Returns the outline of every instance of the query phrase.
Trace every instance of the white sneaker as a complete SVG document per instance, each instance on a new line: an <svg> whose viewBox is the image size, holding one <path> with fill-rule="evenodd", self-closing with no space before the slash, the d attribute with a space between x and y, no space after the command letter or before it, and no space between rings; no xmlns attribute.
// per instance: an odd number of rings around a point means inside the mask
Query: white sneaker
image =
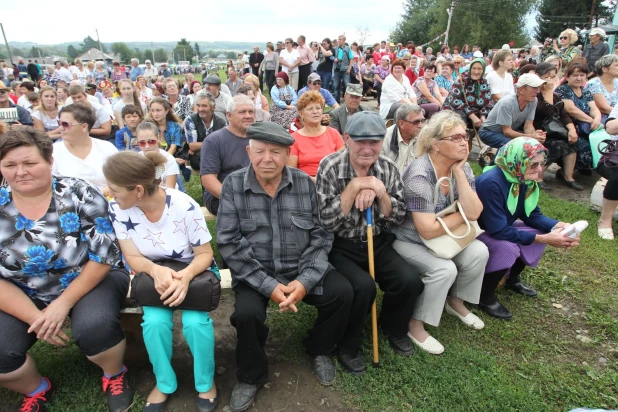
<svg viewBox="0 0 618 412"><path fill-rule="evenodd" d="M466 316L462 316L458 313L447 303L445 305L445 310L447 313L460 319L466 326L479 330L483 329L485 325L481 319L471 312Z"/></svg>
<svg viewBox="0 0 618 412"><path fill-rule="evenodd" d="M414 344L424 351L431 354L438 355L443 353L445 349L443 345L430 335L426 338L424 342L419 342L408 332L408 336Z"/></svg>

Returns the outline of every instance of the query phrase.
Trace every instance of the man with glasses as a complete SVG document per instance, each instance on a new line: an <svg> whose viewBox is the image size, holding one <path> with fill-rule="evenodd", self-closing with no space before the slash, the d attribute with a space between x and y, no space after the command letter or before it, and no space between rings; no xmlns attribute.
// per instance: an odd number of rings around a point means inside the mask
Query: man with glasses
<svg viewBox="0 0 618 412"><path fill-rule="evenodd" d="M303 87L298 93L298 99L303 94L308 91L316 91L320 93L325 100L326 105L331 106L334 110L340 106L329 91L321 87L322 85L322 81L320 77L317 73L311 73L307 79L307 86Z"/></svg>
<svg viewBox="0 0 618 412"><path fill-rule="evenodd" d="M410 164L416 159L415 154L415 147L416 139L420 133L425 121L424 110L416 104L404 104L398 108L395 114L395 123L387 129L385 137L382 145L381 154L387 157L393 161L402 175Z"/></svg>
<svg viewBox="0 0 618 412"><path fill-rule="evenodd" d="M536 74L526 73L519 77L517 84L517 93L508 95L499 100L489 114L479 132L480 139L487 145L497 149L508 143L513 139L522 136L532 137L541 143L545 141L546 133L541 130L535 130L533 122L537 105L537 96L540 88L546 81L539 78Z"/></svg>
<svg viewBox="0 0 618 412"><path fill-rule="evenodd" d="M29 112L24 108L13 103L10 97L10 89L4 83L0 81L0 121L4 122L10 125L26 125L33 126L33 121Z"/></svg>
<svg viewBox="0 0 618 412"><path fill-rule="evenodd" d="M584 47L583 56L587 61L590 71L588 77L594 76L596 72L595 67L595 62L601 57L610 54L608 43L602 42L606 35L605 31L601 28L595 27L590 31L589 36L590 42Z"/></svg>
<svg viewBox="0 0 618 412"><path fill-rule="evenodd" d="M330 127L334 128L339 131L342 136L346 129L347 123L352 116L357 113L367 111L367 108L360 104L363 96L363 87L359 84L348 84L344 98L344 104L338 108L330 112Z"/></svg>

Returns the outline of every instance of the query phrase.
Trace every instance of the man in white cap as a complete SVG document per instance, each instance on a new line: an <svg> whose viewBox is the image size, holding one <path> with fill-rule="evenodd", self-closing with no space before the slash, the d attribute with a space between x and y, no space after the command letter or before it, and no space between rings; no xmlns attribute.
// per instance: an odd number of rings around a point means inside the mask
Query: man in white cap
<svg viewBox="0 0 618 412"><path fill-rule="evenodd" d="M608 44L602 41L607 36L603 29L596 27L591 30L589 34L590 42L584 47L583 56L587 61L590 71L588 78L594 75L596 71L595 66L596 61L601 57L610 53Z"/></svg>
<svg viewBox="0 0 618 412"><path fill-rule="evenodd" d="M146 67L144 70L144 76L151 79L156 79L158 72L156 68L152 64L150 60L145 60Z"/></svg>
<svg viewBox="0 0 618 412"><path fill-rule="evenodd" d="M494 107L485 121L479 132L480 139L487 145L494 148L499 148L508 143L511 139L522 136L528 136L536 139L541 143L545 142L546 135L544 131L540 130L535 130L533 124L537 103L537 97L540 86L546 82L540 78L535 74L527 73L520 76L517 85L517 93L508 95L499 100Z"/></svg>
<svg viewBox="0 0 618 412"><path fill-rule="evenodd" d="M326 105L330 106L334 109L340 107L336 100L334 98L331 92L321 87L322 85L322 81L320 75L316 73L310 73L307 78L307 85L298 91L298 97L299 99L303 93L310 91L316 91L320 93L325 100Z"/></svg>

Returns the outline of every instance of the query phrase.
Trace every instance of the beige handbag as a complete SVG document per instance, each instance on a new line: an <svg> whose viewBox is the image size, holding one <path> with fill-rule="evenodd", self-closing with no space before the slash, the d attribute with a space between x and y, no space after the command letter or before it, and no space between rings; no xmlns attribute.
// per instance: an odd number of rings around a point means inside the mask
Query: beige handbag
<svg viewBox="0 0 618 412"><path fill-rule="evenodd" d="M436 220L441 224L447 234L445 234L429 240L421 237L421 239L430 252L437 257L445 259L451 259L463 250L483 232L476 221L469 221L465 215L464 211L459 201L455 201L451 178L447 177L441 177L436 184L434 192L434 211L437 205L441 181L446 180L449 182L449 193L451 205L436 214ZM463 218L464 222L458 226L451 230L445 224L443 218L455 212L459 212Z"/></svg>

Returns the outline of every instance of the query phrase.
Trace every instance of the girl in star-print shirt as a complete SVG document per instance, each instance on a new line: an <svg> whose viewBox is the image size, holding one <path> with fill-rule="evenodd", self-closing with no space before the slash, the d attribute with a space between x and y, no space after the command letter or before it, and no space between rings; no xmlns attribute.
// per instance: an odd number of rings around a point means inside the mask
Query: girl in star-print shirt
<svg viewBox="0 0 618 412"><path fill-rule="evenodd" d="M199 206L193 199L178 190L159 187L165 168L166 158L158 152L148 152L142 155L127 150L109 157L103 169L113 199L109 206L109 214L124 257L133 271L146 273L154 279L155 287L161 296L164 307L144 306L143 327L144 340L156 379L156 385L146 400L150 404L164 404L177 387L176 375L171 365L173 314L174 308L182 303L187 293L190 280L209 268L218 274L210 244L211 237ZM183 310L182 317L184 335L194 358L195 387L198 394L196 402L203 404L205 408L213 407L216 402L216 388L214 384L214 324L206 311ZM189 264L186 268L177 272L156 263L166 258Z"/></svg>

